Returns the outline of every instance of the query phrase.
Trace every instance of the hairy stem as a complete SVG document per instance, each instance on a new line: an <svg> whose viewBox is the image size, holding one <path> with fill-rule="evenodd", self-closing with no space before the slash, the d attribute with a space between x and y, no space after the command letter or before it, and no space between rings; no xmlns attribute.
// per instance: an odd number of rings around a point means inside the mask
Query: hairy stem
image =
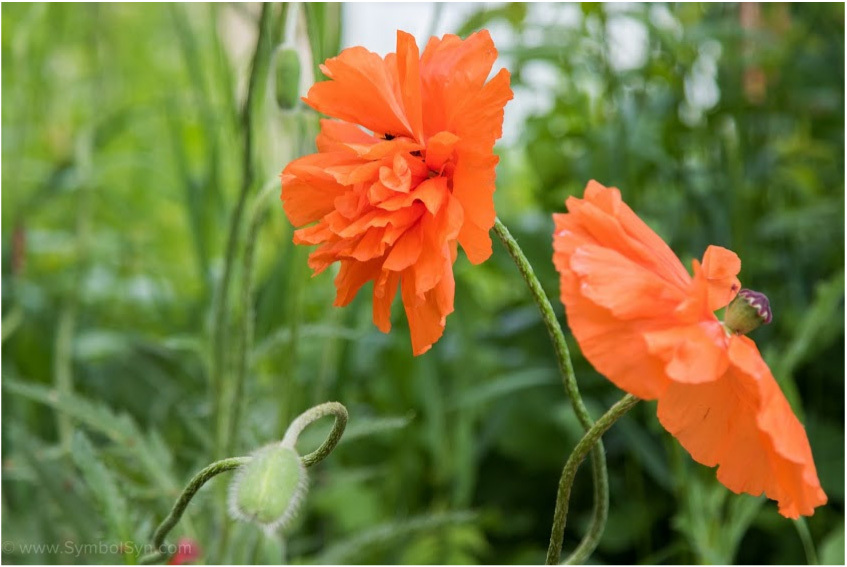
<svg viewBox="0 0 847 567"><path fill-rule="evenodd" d="M162 548L166 537L179 521L188 505L199 489L208 481L217 475L237 468L247 463L251 457L235 457L221 460L207 466L193 477L183 491L168 515L157 528L153 536L153 546L158 550L141 558L140 562L144 564L156 563L168 558L169 553Z"/></svg>
<svg viewBox="0 0 847 567"><path fill-rule="evenodd" d="M563 470L559 484L550 542L546 559L546 565L559 564L571 490L577 469L588 453L599 441L601 437L615 422L632 408L640 400L628 393L607 411L582 438L569 457ZM575 552L569 558L568 563L581 563L585 557L574 557L583 545L582 542Z"/></svg>
<svg viewBox="0 0 847 567"><path fill-rule="evenodd" d="M226 308L228 294L246 200L254 181L253 114L259 99L258 92L261 81L267 74L268 59L271 48L271 5L263 3L256 46L252 61L246 100L241 110L240 125L243 133L242 176L240 189L235 208L232 213L225 252L223 272L213 308L211 386L213 400L213 419L217 421L216 454L221 455L227 443L226 436L228 429L221 412L226 395L223 380L225 374L227 325Z"/></svg>
<svg viewBox="0 0 847 567"><path fill-rule="evenodd" d="M594 423L580 395L566 341L551 304L525 255L514 238L498 217L494 226L494 231L503 244L515 263L524 279L540 311L554 347L560 372L563 378L565 390L570 398L573 409L585 431L589 431ZM599 439L591 455L594 487L594 502L591 523L585 537L578 547L579 556L587 558L595 549L604 530L608 515L609 498L608 479L604 449L602 443Z"/></svg>
<svg viewBox="0 0 847 567"><path fill-rule="evenodd" d="M239 319L237 362L232 396L226 407L231 414L228 423L229 430L226 438L225 453L231 454L235 445L242 414L244 387L248 370L249 353L251 349L254 329L253 290L253 277L257 238L260 227L265 217L267 198L278 186L278 180L274 179L271 183L266 184L254 201L248 227L241 277L240 320Z"/></svg>
<svg viewBox="0 0 847 567"><path fill-rule="evenodd" d="M309 467L321 461L329 455L341 439L348 420L348 413L345 407L337 402L327 402L309 409L296 418L289 426L280 444L293 449L301 433L307 426L321 418L332 414L335 418L331 432L322 445L315 451L300 458L305 467Z"/></svg>

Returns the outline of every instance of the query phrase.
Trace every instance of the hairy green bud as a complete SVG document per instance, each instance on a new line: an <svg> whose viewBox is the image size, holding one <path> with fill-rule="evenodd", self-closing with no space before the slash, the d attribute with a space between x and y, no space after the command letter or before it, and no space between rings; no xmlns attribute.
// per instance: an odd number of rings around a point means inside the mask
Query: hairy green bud
<svg viewBox="0 0 847 567"><path fill-rule="evenodd" d="M235 518L257 524L268 532L273 532L280 528L284 529L295 517L306 494L308 486L307 473L299 455L292 448L274 444L262 448L256 451L249 462L238 470L230 486L229 495L229 507L231 515Z"/></svg>

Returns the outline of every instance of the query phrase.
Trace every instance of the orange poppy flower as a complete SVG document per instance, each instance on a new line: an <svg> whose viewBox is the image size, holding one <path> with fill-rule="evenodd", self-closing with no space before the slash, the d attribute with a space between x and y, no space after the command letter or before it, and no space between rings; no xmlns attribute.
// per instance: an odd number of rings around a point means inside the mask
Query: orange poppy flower
<svg viewBox="0 0 847 567"><path fill-rule="evenodd" d="M389 332L391 306L399 285L409 325L414 355L425 353L443 333L447 315L453 311L454 283L452 269L459 243L474 265L487 259L491 253L490 231L495 219L493 196L497 157L493 153L494 142L501 136L504 106L512 97L509 72L504 69L487 80L498 53L487 31L481 31L464 40L452 35L431 39L421 56L413 36L398 30L396 51L383 58L359 46L347 49L321 67L329 80L315 84L303 100L315 109L340 120L323 120L317 142L318 153L295 160L283 170L281 196L286 214L295 227L315 223L294 233L294 243L320 246L308 258L315 275L340 261L335 306L346 306L365 283L373 281L373 321L382 332Z"/></svg>
<svg viewBox="0 0 847 567"><path fill-rule="evenodd" d="M582 199L572 197L567 200L568 213L555 215L554 262L560 274L561 294L570 327L586 358L615 385L638 397L658 401L658 420L697 461L708 466L718 466L717 479L735 493L765 494L779 503L779 513L790 518L812 514L814 509L827 501L818 479L807 436L753 342L718 320L713 312L727 305L739 292L740 259L731 251L710 245L701 262L694 261L692 278L671 250L621 199L619 191L590 181ZM745 291L739 296L753 304L768 321L770 308L760 302L761 294Z"/></svg>

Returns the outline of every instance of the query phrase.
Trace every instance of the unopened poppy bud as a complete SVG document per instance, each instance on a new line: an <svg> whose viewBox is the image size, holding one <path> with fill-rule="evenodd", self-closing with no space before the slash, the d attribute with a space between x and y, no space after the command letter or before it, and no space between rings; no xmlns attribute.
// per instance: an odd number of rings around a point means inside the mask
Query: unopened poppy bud
<svg viewBox="0 0 847 567"><path fill-rule="evenodd" d="M762 293L747 289L741 289L727 308L724 323L731 331L737 334L745 335L763 324L769 324L773 318L768 298Z"/></svg>
<svg viewBox="0 0 847 567"><path fill-rule="evenodd" d="M253 454L251 461L239 469L230 486L229 497L230 514L235 518L257 524L268 532L272 532L284 527L294 519L306 494L308 486L307 473L299 455L291 448L275 444L260 449Z"/></svg>
<svg viewBox="0 0 847 567"><path fill-rule="evenodd" d="M291 47L281 47L277 52L275 58L275 70L276 74L275 79L276 82L275 89L276 100L279 107L284 110L291 110L298 104L300 92L299 86L300 80L300 61L298 51Z"/></svg>

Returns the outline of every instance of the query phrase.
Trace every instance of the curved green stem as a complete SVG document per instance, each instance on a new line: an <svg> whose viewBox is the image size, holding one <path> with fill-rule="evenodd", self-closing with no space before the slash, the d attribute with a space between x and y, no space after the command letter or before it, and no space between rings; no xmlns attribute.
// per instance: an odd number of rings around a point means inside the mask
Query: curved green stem
<svg viewBox="0 0 847 567"><path fill-rule="evenodd" d="M593 421L581 398L570 358L569 352L562 329L558 321L552 306L531 266L517 242L499 218L497 218L494 227L494 231L504 245L520 271L538 307L554 346L560 370L564 379L564 386L570 398L576 415L583 427L587 430L593 425Z"/></svg>
<svg viewBox="0 0 847 567"><path fill-rule="evenodd" d="M494 230L517 266L527 285L540 311L543 320L553 343L561 375L575 413L585 431L589 431L594 423L580 395L566 341L551 304L532 268L516 241L498 217L495 221ZM591 455L594 486L594 502L591 523L585 537L576 550L581 557L587 558L593 552L604 530L608 515L609 500L608 477L603 443L599 440Z"/></svg>
<svg viewBox="0 0 847 567"><path fill-rule="evenodd" d="M181 494L168 515L157 528L153 535L153 546L158 550L141 558L140 563L145 564L156 563L168 557L169 553L162 549L165 539L170 532L179 521L192 498L205 483L218 474L235 469L247 463L251 457L235 457L221 460L211 464L203 469L192 478Z"/></svg>
<svg viewBox="0 0 847 567"><path fill-rule="evenodd" d="M289 426L281 443L284 447L294 448L299 436L306 427L315 421L329 415L334 415L335 421L329 435L322 445L315 451L300 458L305 467L309 467L321 461L329 455L341 439L348 420L348 413L345 407L337 402L327 402L309 409L296 418Z"/></svg>
<svg viewBox="0 0 847 567"><path fill-rule="evenodd" d="M602 445L598 438L598 447L591 451L592 465L594 471L598 468L598 460L601 464L602 470L601 475L595 479L593 497L595 503L588 529L579 544L564 562L569 565L577 565L584 564L596 548L605 530L605 525L608 517L609 503L609 495L608 478L604 456L598 457L598 453L603 451Z"/></svg>
<svg viewBox="0 0 847 567"><path fill-rule="evenodd" d="M547 565L559 564L569 502L570 493L577 469L588 453L599 441L601 437L613 424L636 404L640 400L628 393L607 411L582 438L569 457L560 478L550 543L547 554L546 561ZM584 554L580 549L589 545L583 540L575 551L568 559L568 564L581 563L586 557L576 557L577 553ZM595 535L599 539L599 533Z"/></svg>

